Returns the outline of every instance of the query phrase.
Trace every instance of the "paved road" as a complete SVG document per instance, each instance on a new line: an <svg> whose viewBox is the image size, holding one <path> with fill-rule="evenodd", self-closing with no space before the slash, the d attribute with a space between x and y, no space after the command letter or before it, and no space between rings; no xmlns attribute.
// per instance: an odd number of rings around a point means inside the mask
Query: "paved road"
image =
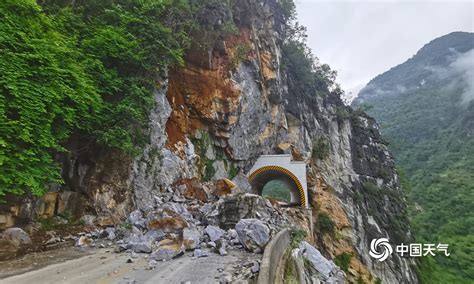
<svg viewBox="0 0 474 284"><path fill-rule="evenodd" d="M47 257L53 264L41 267L41 263L35 263L33 270L22 267L14 262L10 263L8 269L0 268L0 278L13 274L20 273L0 280L0 283L8 284L41 283L167 283L217 283L219 277L225 274L230 275L241 269L238 265L242 265L258 258L262 255L256 255L240 250L229 250L229 255L225 256L210 253L208 257L193 259L188 253L174 260L158 263L155 269L147 271L148 261L142 255L133 259L133 263L126 263L130 256L127 252L118 254L101 249L82 253L87 255L74 259L63 260L58 263L54 263L54 253L50 253ZM49 253L44 253L27 261L39 260Z"/></svg>

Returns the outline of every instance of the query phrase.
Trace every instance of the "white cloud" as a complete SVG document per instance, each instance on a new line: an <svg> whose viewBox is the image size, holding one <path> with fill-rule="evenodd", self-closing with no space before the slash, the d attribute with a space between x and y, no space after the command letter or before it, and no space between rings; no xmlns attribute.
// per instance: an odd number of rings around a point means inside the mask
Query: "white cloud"
<svg viewBox="0 0 474 284"><path fill-rule="evenodd" d="M334 69L338 71L338 81L346 92L356 93L372 78L403 62L412 56L425 44L437 37L456 31L474 31L474 4L470 1L362 1L338 0L334 1L304 0L296 0L299 22L308 27L308 44L323 63L328 63Z"/></svg>
<svg viewBox="0 0 474 284"><path fill-rule="evenodd" d="M459 56L450 66L455 73L460 73L463 78L466 85L463 95L463 102L465 103L470 101L474 99L474 49Z"/></svg>

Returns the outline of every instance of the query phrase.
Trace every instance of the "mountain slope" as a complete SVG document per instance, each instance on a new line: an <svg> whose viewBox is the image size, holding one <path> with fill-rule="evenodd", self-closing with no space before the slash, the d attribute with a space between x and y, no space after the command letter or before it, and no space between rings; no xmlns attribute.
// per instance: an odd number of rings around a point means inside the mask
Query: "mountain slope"
<svg viewBox="0 0 474 284"><path fill-rule="evenodd" d="M266 0L226 1L213 0L173 1L116 0L112 1L41 1L43 9L29 0L8 0L7 19L14 18L25 25L18 42L29 36L30 15L43 15L58 25L56 33L70 40L72 48L79 54L86 77L106 104L90 128L80 119L71 126L70 134L61 132L65 151L49 154L51 160L56 157L63 184L53 184L50 191L42 199L26 196L10 201L0 208L0 226L6 227L71 215L71 220L84 219L90 224L130 228L134 236L128 244L137 250L135 241L154 229L172 234L146 244L149 253L173 246L176 253L180 253L185 237L185 228L193 229L193 245L204 238L204 225L219 226L225 229L233 228L242 219L255 218L274 223L280 213L253 214L257 201L265 208L274 208L258 196L259 189L249 184L248 173L262 154L286 154L307 164L308 198L312 211L297 207L283 208L297 218L291 225L303 230L325 258L332 259L347 271L347 280L351 282L417 283L413 261L394 255L382 263L369 255L369 246L371 239L389 236L393 240L410 240L410 232L406 204L392 158L374 120L344 105L340 90L334 82L335 72L315 59L304 42L304 28L297 25L294 1ZM6 40L6 53L22 59L26 56ZM29 79L14 74L9 81L30 87ZM18 151L36 160L35 152L22 144ZM8 93L0 80L0 96L13 97ZM22 99L42 97L33 91L27 96L16 96ZM9 121L15 126L18 115L8 115ZM34 176L21 172L30 181L38 183ZM76 135L76 124L86 129ZM22 14L15 13L25 6L29 8ZM59 64L64 56L51 59ZM0 169L12 167L10 163L4 163ZM0 31L0 38L12 39ZM7 144L13 148L17 143L9 140ZM31 42L39 42L34 33ZM158 244L165 237L169 242ZM17 31L14 21L11 30ZM50 189L43 185L42 192ZM245 204L241 197L250 200ZM31 109L29 104L22 108Z"/></svg>
<svg viewBox="0 0 474 284"><path fill-rule="evenodd" d="M449 243L451 253L449 257L439 256L423 259L421 271L422 280L441 283L452 282L462 283L473 281L474 271L471 264L474 256L474 217L472 213L474 206L474 87L474 33L455 32L436 39L426 45L407 61L374 78L360 93L354 105L369 105L368 114L376 118L381 125L382 131L388 141L399 166L405 171L408 180L409 196L414 205L412 211L413 230L418 241L428 243Z"/></svg>

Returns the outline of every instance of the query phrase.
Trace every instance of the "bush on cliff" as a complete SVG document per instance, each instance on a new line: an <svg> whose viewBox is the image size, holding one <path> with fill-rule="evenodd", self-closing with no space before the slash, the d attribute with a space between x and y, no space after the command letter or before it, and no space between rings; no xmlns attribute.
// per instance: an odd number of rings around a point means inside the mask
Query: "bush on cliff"
<svg viewBox="0 0 474 284"><path fill-rule="evenodd" d="M0 198L7 193L21 194L28 191L40 196L49 184L61 181L59 166L55 161L56 154L65 150L69 138L74 135L76 141L84 141L84 147L97 143L133 154L144 140L144 134L147 128L147 112L153 105L153 89L157 77L166 64L182 63L183 49L187 46L188 40L185 30L191 24L182 16L189 12L188 1L150 1L133 0L99 1L92 0L70 1L48 0L41 1L41 6L32 0L5 0L0 3L0 113Z"/></svg>

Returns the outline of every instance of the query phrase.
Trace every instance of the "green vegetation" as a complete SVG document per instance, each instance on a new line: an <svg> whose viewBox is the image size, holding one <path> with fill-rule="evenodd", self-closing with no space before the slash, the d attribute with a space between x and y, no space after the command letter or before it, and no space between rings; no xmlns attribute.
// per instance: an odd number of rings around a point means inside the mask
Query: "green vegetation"
<svg viewBox="0 0 474 284"><path fill-rule="evenodd" d="M359 284L364 284L365 282L362 277L363 276L359 275L357 279L356 278L356 283ZM360 274L360 270L359 273Z"/></svg>
<svg viewBox="0 0 474 284"><path fill-rule="evenodd" d="M288 84L289 88L293 93L310 98L317 96L325 96L331 93L341 94L342 92L335 80L337 73L331 69L329 65L320 63L318 58L313 55L306 42L306 27L300 25L296 20L296 9L293 0L286 0L279 3L286 26L285 29L286 33L282 50L283 54L282 58L284 67L288 76Z"/></svg>
<svg viewBox="0 0 474 284"><path fill-rule="evenodd" d="M471 264L474 253L474 220L472 213L474 199L472 195L474 182L474 142L463 129L468 113L474 111L473 102L464 109L457 109L456 104L447 104L446 101L456 101L456 95L461 92L449 92L441 87L428 90L421 90L402 100L386 98L383 103L379 102L370 113L379 119L398 163L406 174L405 188L412 203L411 210L412 228L418 242L450 244L451 255L447 257L439 255L432 259L423 257L418 274L424 283L466 283L474 277L474 271ZM398 111L389 110L388 106Z"/></svg>
<svg viewBox="0 0 474 284"><path fill-rule="evenodd" d="M349 108L345 106L340 106L336 108L336 117L341 121L351 118L351 113Z"/></svg>
<svg viewBox="0 0 474 284"><path fill-rule="evenodd" d="M352 253L344 252L344 253L337 255L334 259L334 263L342 269L343 271L348 272L348 271L353 254Z"/></svg>
<svg viewBox="0 0 474 284"><path fill-rule="evenodd" d="M284 275L284 283L288 283L295 284L299 283L293 259L291 255L292 250L298 247L303 240L307 237L306 231L299 229L292 229L290 232L290 236L291 240L290 245L285 254L286 261Z"/></svg>
<svg viewBox="0 0 474 284"><path fill-rule="evenodd" d="M335 224L335 223L327 213L323 212L322 212L318 214L317 225L319 232L323 233L332 234L335 232L336 225Z"/></svg>
<svg viewBox="0 0 474 284"><path fill-rule="evenodd" d="M72 157L95 148L108 148L120 151L132 156L137 155L146 141L148 130L148 114L154 103L153 92L160 76L170 65L183 63L183 53L188 48L210 50L221 44L223 36L238 32L231 12L223 16L223 24L217 25L208 19L209 12L213 9L232 11L236 1L202 0L122 0L106 1L84 0L79 1L65 0L5 0L0 3L0 120L0 202L6 193L43 195L49 185L62 182L59 162L61 154L68 153ZM302 40L304 29L295 24L295 8L292 0L279 1L283 16L289 27L286 39L286 65L298 71L291 81L296 86L313 84L322 91L332 87L334 74L327 66L318 64ZM235 64L244 59L249 47L243 44L236 49ZM207 179L211 176L213 169L210 161L203 161L201 166ZM234 175L235 171L231 167L229 175Z"/></svg>
<svg viewBox="0 0 474 284"><path fill-rule="evenodd" d="M328 157L330 153L330 146L329 141L327 138L323 137L316 138L318 139L313 140L312 154L312 158L315 159L322 160Z"/></svg>
<svg viewBox="0 0 474 284"><path fill-rule="evenodd" d="M230 59L229 63L229 67L232 69L236 69L241 62L245 60L246 56L250 49L250 47L248 44L244 43L240 43L237 47L235 53Z"/></svg>
<svg viewBox="0 0 474 284"><path fill-rule="evenodd" d="M265 198L269 198L276 199L276 200L288 203L291 201L291 197L290 190L285 182L281 180L271 180L265 184L262 190L262 196Z"/></svg>
<svg viewBox="0 0 474 284"><path fill-rule="evenodd" d="M204 181L210 181L214 176L216 172L216 171L213 165L214 161L209 159L205 158L205 170L203 178Z"/></svg>
<svg viewBox="0 0 474 284"><path fill-rule="evenodd" d="M58 214L58 216L49 217L45 218L39 220L40 228L43 231L59 230L64 229L70 228L76 226L83 226L84 224L82 220L73 219L71 212L67 211L66 211L61 214Z"/></svg>
<svg viewBox="0 0 474 284"><path fill-rule="evenodd" d="M201 169L202 177L204 181L210 181L215 174L215 169L213 165L214 160L208 159L206 153L209 147L212 147L211 143L211 139L208 132L202 131L199 139L194 139L192 141L196 148L196 152L197 152L200 159L197 166Z"/></svg>
<svg viewBox="0 0 474 284"><path fill-rule="evenodd" d="M210 11L210 9L218 9L222 11L232 11L236 0L187 0L190 4L191 13L189 17L191 21L187 23L190 25L190 35L193 39L192 44L192 48L207 52L210 51L220 44L225 36L234 34L238 34L238 29L234 22L233 18L230 13L220 19L224 21L220 25L216 25L214 17L210 17L210 14L214 15L215 11ZM180 19L180 21L187 21L184 19Z"/></svg>
<svg viewBox="0 0 474 284"><path fill-rule="evenodd" d="M27 192L37 195L44 193L48 184L61 181L59 167L54 158L56 154L67 150L67 143L72 135L76 141L84 141L84 147L96 144L112 148L116 148L133 155L143 143L147 127L147 112L153 105L153 90L158 75L167 64L182 64L182 53L189 40L183 30L190 27L189 21L183 21L184 15L192 10L187 1L122 0L112 1L95 1L91 0L75 1L45 0L39 5L34 0L5 0L0 3L0 71L2 75L0 81L0 198L7 193L21 194Z"/></svg>
<svg viewBox="0 0 474 284"><path fill-rule="evenodd" d="M231 163L230 164L228 171L228 178L232 180L236 175L237 177L238 171L238 169L233 165L235 164Z"/></svg>
<svg viewBox="0 0 474 284"><path fill-rule="evenodd" d="M286 259L284 274L284 283L293 284L298 284L299 282L297 276L294 262L291 256L291 250L288 250L285 255Z"/></svg>
<svg viewBox="0 0 474 284"><path fill-rule="evenodd" d="M455 49L461 52L472 49L473 34L461 33L454 33L438 39L423 48L416 56L405 63L374 79L373 84L386 91L381 95L373 95L365 97L371 90L362 91L361 95L373 108L368 110L369 114L377 119L396 159L401 175L402 185L407 192L410 202L410 216L414 235L418 243L448 243L451 255L447 257L440 253L435 257L424 257L419 259L418 275L422 283L472 283L474 278L474 268L472 264L474 257L474 217L472 213L474 206L474 138L473 134L474 108L474 101L465 99L468 84L460 73L453 73L449 64L453 56L449 49ZM439 79L436 74L425 74L428 60L432 64L437 64L433 69L442 70L450 75ZM401 94L395 86L404 83L405 92ZM423 87L413 87L409 84L417 84L425 77Z"/></svg>
<svg viewBox="0 0 474 284"><path fill-rule="evenodd" d="M297 248L302 241L307 237L307 232L303 230L299 229L294 229L290 231L291 239L290 248L292 249Z"/></svg>

